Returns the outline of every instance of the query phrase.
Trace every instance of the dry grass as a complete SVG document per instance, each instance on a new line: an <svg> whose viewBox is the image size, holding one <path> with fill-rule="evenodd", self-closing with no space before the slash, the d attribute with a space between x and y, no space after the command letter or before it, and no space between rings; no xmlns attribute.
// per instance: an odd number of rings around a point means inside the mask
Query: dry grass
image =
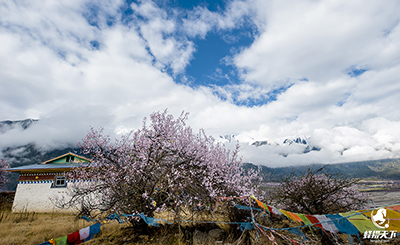
<svg viewBox="0 0 400 245"><path fill-rule="evenodd" d="M1 244L38 244L49 240L53 238L61 237L93 224L93 222L87 222L72 215L52 213L45 214L33 213L12 213L3 210L0 214L0 230ZM148 231L141 233L130 228L129 223L121 224L114 222L109 222L101 226L102 231L94 239L84 244L150 244L169 245L178 244L182 245L191 243L187 236L192 236L195 230L206 232L212 229L219 228L226 231L226 235L224 239L224 243L239 244L244 244L239 242L238 236L233 234L238 232L241 234L240 230L235 229L226 223L214 224L181 223L180 228L177 224L173 225L166 225L159 228L150 227ZM213 219L209 214L200 212L195 217L191 215L181 218L192 218L199 221L203 221ZM252 237L253 244L271 244L264 238L255 239L255 232L248 232L246 235ZM169 213L165 213L157 217L173 221L173 216ZM217 214L216 220L224 220L227 218ZM201 244L215 244L215 242L205 241ZM254 243L256 240L260 241Z"/></svg>
<svg viewBox="0 0 400 245"><path fill-rule="evenodd" d="M129 223L120 224L113 221L102 224L101 233L96 235L94 239L84 244L102 244L106 245L119 244L133 244L140 245L149 244L170 245L177 244L181 245L188 244L192 244L191 239L188 239L187 234L193 236L194 231L198 230L206 233L212 229L218 228L227 231L222 244L273 244L265 237L256 235L254 231L246 232L245 237L236 235L243 233L227 223L213 224L181 223L180 228L177 224L173 225L166 225L159 228L150 227L146 232L142 233L135 230L130 227ZM0 244L10 245L17 244L38 244L49 240L55 238L61 237L93 224L93 222L89 222L79 219L72 215L51 213L44 214L32 213L11 213L8 211L0 211L0 236L1 240ZM311 239L304 244L327 244L320 240L321 238L318 232L310 233L309 229L307 228L301 230ZM283 219L268 225L280 227L288 227L293 225L290 220ZM348 244L347 236L340 233L338 244ZM209 220L213 218L208 215L203 213L203 215L198 215L195 220ZM293 239L299 239L301 238L287 232L279 232L282 234ZM172 215L164 213L158 217L173 221ZM287 242L276 237L277 244L287 244ZM219 244L214 241L205 241L200 244ZM225 217L220 216L216 220L224 220ZM399 244L397 240L387 244ZM366 244L372 244L367 241L362 242Z"/></svg>
<svg viewBox="0 0 400 245"><path fill-rule="evenodd" d="M8 211L2 211L0 214L0 230L1 244L38 244L49 240L53 238L61 237L93 224L93 222L87 222L83 220L77 220L75 216L64 214L60 214L50 213L46 214L30 213L12 213ZM106 231L113 229L113 225L107 225ZM120 229L120 225L114 225L115 229Z"/></svg>

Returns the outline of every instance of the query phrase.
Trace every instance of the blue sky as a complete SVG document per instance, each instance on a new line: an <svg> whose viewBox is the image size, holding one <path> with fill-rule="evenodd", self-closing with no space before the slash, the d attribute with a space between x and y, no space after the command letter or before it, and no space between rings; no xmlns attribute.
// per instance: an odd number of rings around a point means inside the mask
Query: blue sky
<svg viewBox="0 0 400 245"><path fill-rule="evenodd" d="M400 157L400 112L397 108L400 101L400 18L400 3L394 0L382 1L242 0L208 1L150 0L136 1L86 0L66 1L0 1L0 120L34 118L40 119L40 123L25 132L14 130L0 136L0 148L34 141L44 149L74 143L83 138L89 127L103 126L113 135L140 127L143 116L167 108L176 116L184 110L190 112L189 124L196 129L202 128L215 137L234 134L241 144L243 160L270 166L301 164L320 162L324 163ZM285 137L306 137L309 142L323 150L303 154L300 146L282 146ZM266 140L272 144L256 148L250 145L257 140Z"/></svg>

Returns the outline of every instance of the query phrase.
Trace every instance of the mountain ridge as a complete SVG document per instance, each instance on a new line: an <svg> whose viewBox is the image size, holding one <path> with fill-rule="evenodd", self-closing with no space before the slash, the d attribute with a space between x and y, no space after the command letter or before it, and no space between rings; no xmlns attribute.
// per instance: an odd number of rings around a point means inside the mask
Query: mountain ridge
<svg viewBox="0 0 400 245"><path fill-rule="evenodd" d="M396 179L400 179L400 158L386 159L329 164L325 167L331 172L336 173L343 173L345 176L357 178L378 177ZM13 167L39 163L66 153L71 152L82 155L81 150L74 145L70 145L62 148L45 151L41 150L33 142L25 145L9 147L3 147L1 150L2 157ZM255 147L262 147L266 145L281 146L281 155L285 157L290 153L284 151L288 147L296 148L299 154L306 154L312 151L321 151L319 147L310 142L310 138L305 136L293 136L272 140L262 140L249 142ZM260 164L262 171L261 173L264 177L266 181L278 181L292 173L298 174L305 171L311 167L322 167L326 164L301 165L297 166L272 168ZM25 130L40 121L37 119L31 119L27 119L14 121L8 120L4 121L0 121L0 135L10 130L17 128ZM5 188L7 190L15 190L18 180L18 174L9 174L9 182ZM220 140L232 142L235 138L235 135L232 134L228 135L220 136ZM243 163L244 168L257 168L258 165L251 163Z"/></svg>
<svg viewBox="0 0 400 245"><path fill-rule="evenodd" d="M8 120L0 121L0 133L4 133L8 131L17 127L19 127L23 130L25 130L31 126L39 121L38 119L34 119L28 118L29 119L19 120Z"/></svg>
<svg viewBox="0 0 400 245"><path fill-rule="evenodd" d="M395 159L386 159L362 161L338 163L332 164L314 164L293 166L272 168L260 165L262 169L261 173L266 181L271 181L271 182L283 180L283 179L291 174L298 175L305 172L310 168L319 169L317 168L325 167L327 171L334 174L336 173L349 178L369 178L374 177L386 179L400 180L400 157ZM243 163L244 168L258 168L258 165L251 163Z"/></svg>

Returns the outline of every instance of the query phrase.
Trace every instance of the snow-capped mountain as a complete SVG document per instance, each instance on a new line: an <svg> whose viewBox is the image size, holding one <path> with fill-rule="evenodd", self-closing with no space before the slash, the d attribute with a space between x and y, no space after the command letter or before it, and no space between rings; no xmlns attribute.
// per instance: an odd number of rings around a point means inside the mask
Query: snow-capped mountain
<svg viewBox="0 0 400 245"><path fill-rule="evenodd" d="M296 137L291 137L284 139L283 144L289 144L287 145L296 144L302 144L306 145L308 144L307 139L308 141L308 138L304 136L300 136Z"/></svg>
<svg viewBox="0 0 400 245"><path fill-rule="evenodd" d="M220 135L219 137L219 141L224 142L233 142L231 141L235 140L235 135L231 134L227 135Z"/></svg>
<svg viewBox="0 0 400 245"><path fill-rule="evenodd" d="M320 151L321 149L320 147L315 145L311 143L310 137L302 136L293 136L289 137L270 140L260 140L252 142L251 145L256 147L260 147L267 146L274 147L276 152L281 155L286 157L290 154L304 154L308 153L312 151Z"/></svg>
<svg viewBox="0 0 400 245"><path fill-rule="evenodd" d="M14 121L8 120L4 121L0 121L0 133L4 133L12 129L19 128L24 130L28 128L35 123L39 121L36 119L26 119L24 120L20 120Z"/></svg>
<svg viewBox="0 0 400 245"><path fill-rule="evenodd" d="M236 136L232 134L227 135L220 135L217 141L224 143L229 143L237 141L242 145L249 145L258 148L262 151L264 149L269 152L278 154L285 157L292 154L306 154L315 151L320 151L321 147L314 143L310 137L304 136L290 136L282 138L269 139L261 140L255 140L249 137L245 138L241 137L241 135Z"/></svg>
<svg viewBox="0 0 400 245"><path fill-rule="evenodd" d="M264 141L254 141L251 145L258 147L265 145L271 145L271 143L270 143L266 140Z"/></svg>

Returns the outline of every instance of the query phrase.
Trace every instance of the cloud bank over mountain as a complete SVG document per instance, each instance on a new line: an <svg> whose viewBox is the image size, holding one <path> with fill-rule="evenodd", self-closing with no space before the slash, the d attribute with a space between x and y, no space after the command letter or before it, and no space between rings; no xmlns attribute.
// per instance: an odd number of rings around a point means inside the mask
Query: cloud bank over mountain
<svg viewBox="0 0 400 245"><path fill-rule="evenodd" d="M190 5L185 1L103 1L16 1L2 1L0 11L0 121L33 118L41 120L25 130L15 128L0 134L0 148L36 142L43 150L75 143L83 137L90 127L104 127L106 131L115 134L140 127L144 116L166 108L177 117L183 110L190 112L189 124L196 129L202 128L215 137L233 134L242 145L243 160L270 166L301 164L320 162L325 163L400 157L400 112L397 108L400 103L400 21L399 17L400 5L399 1L280 1L234 0L222 2L200 1ZM309 144L322 150L303 153L301 145L284 146L283 140L295 136L306 137ZM278 145L252 146L255 141L278 142Z"/></svg>

